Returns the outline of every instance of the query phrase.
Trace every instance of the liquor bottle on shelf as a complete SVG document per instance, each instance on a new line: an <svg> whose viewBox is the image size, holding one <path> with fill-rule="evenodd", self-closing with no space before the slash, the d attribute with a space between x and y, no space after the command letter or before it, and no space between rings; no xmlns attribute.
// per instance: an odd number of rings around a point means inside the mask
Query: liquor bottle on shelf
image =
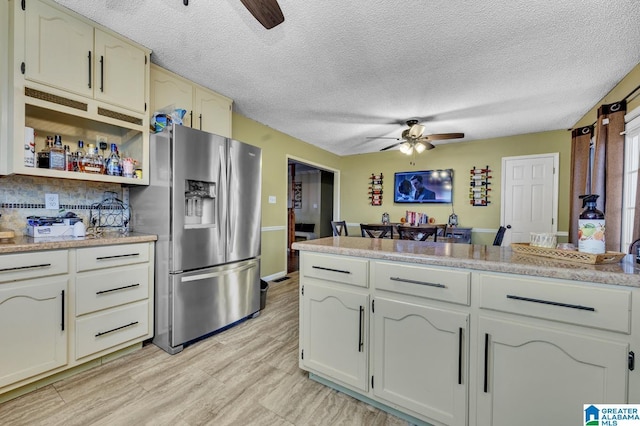
<svg viewBox="0 0 640 426"><path fill-rule="evenodd" d="M42 150L38 152L37 157L37 168L50 168L50 151L53 144L54 140L52 136L47 136L46 139L45 146Z"/></svg>
<svg viewBox="0 0 640 426"><path fill-rule="evenodd" d="M65 152L60 135L55 135L54 140L54 144L50 151L50 169L57 170L66 170L65 157Z"/></svg>
<svg viewBox="0 0 640 426"><path fill-rule="evenodd" d="M88 144L87 153L83 158L81 164L81 170L86 173L100 174L104 174L104 165L100 157L97 153L97 148L92 144Z"/></svg>
<svg viewBox="0 0 640 426"><path fill-rule="evenodd" d="M117 151L117 147L115 143L111 143L111 154L107 160L106 171L108 175L115 176L121 176L122 174L121 161Z"/></svg>
<svg viewBox="0 0 640 426"><path fill-rule="evenodd" d="M68 145L64 145L65 155L65 170L68 171L72 171L74 170L73 161L73 154L70 150L70 148Z"/></svg>
<svg viewBox="0 0 640 426"><path fill-rule="evenodd" d="M79 172L83 171L81 165L83 159L86 154L84 148L84 141L82 140L78 140L77 144L77 148L74 154L73 155L73 170L77 172Z"/></svg>

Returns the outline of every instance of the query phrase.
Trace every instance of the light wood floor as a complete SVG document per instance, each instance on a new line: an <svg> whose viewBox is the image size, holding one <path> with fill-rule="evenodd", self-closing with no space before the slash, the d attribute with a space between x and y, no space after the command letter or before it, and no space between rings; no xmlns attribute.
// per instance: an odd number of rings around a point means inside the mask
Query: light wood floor
<svg viewBox="0 0 640 426"><path fill-rule="evenodd" d="M0 425L110 425L175 425L179 426L210 425L407 425L407 422L308 379L307 374L298 368L298 273L290 273L289 280L270 284L266 308L260 316L186 348L183 352L172 356L151 344L133 353L101 366L58 382L0 405Z"/></svg>

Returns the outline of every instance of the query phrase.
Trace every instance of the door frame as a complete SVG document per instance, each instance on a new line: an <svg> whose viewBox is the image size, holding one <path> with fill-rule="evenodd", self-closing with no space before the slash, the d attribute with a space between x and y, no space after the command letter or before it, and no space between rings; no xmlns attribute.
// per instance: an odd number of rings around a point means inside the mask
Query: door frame
<svg viewBox="0 0 640 426"><path fill-rule="evenodd" d="M557 235L558 229L558 208L559 186L559 152L553 153L546 153L516 156L502 157L501 162L501 196L500 219L500 226L506 226L505 221L505 193L506 183L507 185L506 166L507 162L511 160L524 160L538 158L546 158L551 157L553 160L553 181L552 220L552 232ZM505 235L508 244L511 240L510 236Z"/></svg>

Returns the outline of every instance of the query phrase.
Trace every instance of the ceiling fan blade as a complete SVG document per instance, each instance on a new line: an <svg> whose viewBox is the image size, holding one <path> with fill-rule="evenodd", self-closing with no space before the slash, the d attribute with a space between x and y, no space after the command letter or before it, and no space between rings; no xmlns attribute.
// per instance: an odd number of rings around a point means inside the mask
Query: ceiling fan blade
<svg viewBox="0 0 640 426"><path fill-rule="evenodd" d="M395 144L394 144L381 149L380 151L385 151L400 145L405 142L400 142Z"/></svg>
<svg viewBox="0 0 640 426"><path fill-rule="evenodd" d="M398 140L398 141L402 140L402 139L395 137L366 137L366 139L387 139Z"/></svg>
<svg viewBox="0 0 640 426"><path fill-rule="evenodd" d="M464 133L445 133L443 134L432 134L423 136L421 139L432 140L440 140L455 139L464 138Z"/></svg>
<svg viewBox="0 0 640 426"><path fill-rule="evenodd" d="M240 0L249 11L266 29L270 29L278 25L284 21L284 16L277 1L278 0Z"/></svg>

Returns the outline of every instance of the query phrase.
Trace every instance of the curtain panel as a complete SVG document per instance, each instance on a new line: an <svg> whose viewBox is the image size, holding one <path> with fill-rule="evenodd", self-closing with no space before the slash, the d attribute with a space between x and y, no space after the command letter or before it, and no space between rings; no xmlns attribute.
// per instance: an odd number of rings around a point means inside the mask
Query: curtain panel
<svg viewBox="0 0 640 426"><path fill-rule="evenodd" d="M574 243L577 247L578 241L578 219L582 209L582 201L579 196L591 192L591 142L594 132L594 126L587 126L572 130L571 150L572 168L570 187L570 209L569 232L569 242Z"/></svg>

